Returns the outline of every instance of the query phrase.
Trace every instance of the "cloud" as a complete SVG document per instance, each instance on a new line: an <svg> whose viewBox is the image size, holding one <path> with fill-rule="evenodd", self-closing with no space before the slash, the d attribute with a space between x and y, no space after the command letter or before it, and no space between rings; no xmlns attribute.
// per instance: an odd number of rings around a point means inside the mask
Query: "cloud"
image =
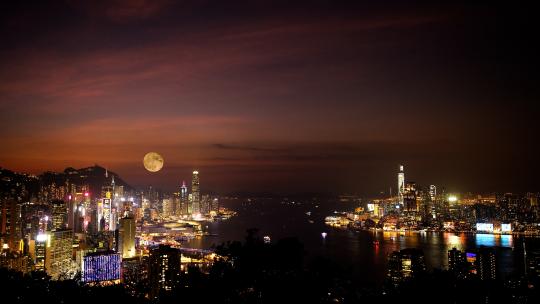
<svg viewBox="0 0 540 304"><path fill-rule="evenodd" d="M97 17L106 18L114 22L122 23L139 20L143 20L156 17L174 3L173 1L169 0L105 0L83 1L74 1L70 0L66 2L74 8L83 12L93 17Z"/></svg>
<svg viewBox="0 0 540 304"><path fill-rule="evenodd" d="M279 152L286 151L286 149L280 148L271 148L265 147L249 146L235 145L218 143L212 145L213 147L224 150L232 150L245 151L266 152Z"/></svg>
<svg viewBox="0 0 540 304"><path fill-rule="evenodd" d="M126 48L99 48L86 52L82 51L65 53L53 45L45 45L39 48L19 49L3 54L16 60L2 62L0 76L0 95L27 95L46 100L45 111L61 110L63 104L84 104L90 100L98 102L113 98L118 102L129 90L147 88L163 88L168 92L200 85L201 81L213 85L219 85L209 78L234 72L232 76L244 74L258 67L269 69L265 73L271 72L270 66L283 62L304 60L332 50L332 41L360 31L428 24L440 20L439 16L425 15L408 15L396 17L388 16L363 19L320 19L304 18L286 22L267 18L252 24L235 24L221 28L201 28L191 33L186 33L179 29L168 30L169 34L154 40L143 34L140 44ZM169 6L169 1L118 1L81 2L86 9L128 18L143 18L155 15ZM75 31L65 30L63 37L77 35Z"/></svg>

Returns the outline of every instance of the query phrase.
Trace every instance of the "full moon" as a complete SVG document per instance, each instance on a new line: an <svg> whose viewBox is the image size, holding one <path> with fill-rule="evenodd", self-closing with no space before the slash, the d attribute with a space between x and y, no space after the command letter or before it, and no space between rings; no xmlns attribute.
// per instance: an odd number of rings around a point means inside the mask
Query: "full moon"
<svg viewBox="0 0 540 304"><path fill-rule="evenodd" d="M145 169L151 172L156 172L162 169L164 162L164 160L162 156L155 152L148 152L144 157L143 162Z"/></svg>

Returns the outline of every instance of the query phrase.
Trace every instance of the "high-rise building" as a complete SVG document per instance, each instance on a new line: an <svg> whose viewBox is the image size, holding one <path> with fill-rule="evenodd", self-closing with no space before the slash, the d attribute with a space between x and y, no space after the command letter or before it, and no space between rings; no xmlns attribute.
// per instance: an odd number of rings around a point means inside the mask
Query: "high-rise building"
<svg viewBox="0 0 540 304"><path fill-rule="evenodd" d="M149 260L149 273L150 294L151 298L155 298L161 293L171 291L174 287L178 285L180 277L181 258L181 254L179 250L166 245L158 245L160 246L151 250Z"/></svg>
<svg viewBox="0 0 540 304"><path fill-rule="evenodd" d="M118 186L115 186L115 192L114 194L115 198L120 198L124 197L124 186L120 186L122 185Z"/></svg>
<svg viewBox="0 0 540 304"><path fill-rule="evenodd" d="M431 201L434 202L436 201L436 197L437 193L436 186L434 185L430 185L429 192L429 196Z"/></svg>
<svg viewBox="0 0 540 304"><path fill-rule="evenodd" d="M218 198L214 198L212 201L211 207L211 211L213 211L217 213L218 211L219 213L219 202Z"/></svg>
<svg viewBox="0 0 540 304"><path fill-rule="evenodd" d="M0 244L3 248L5 243L11 250L17 250L19 241L22 238L20 221L21 205L17 203L16 199L6 198L0 198Z"/></svg>
<svg viewBox="0 0 540 304"><path fill-rule="evenodd" d="M40 271L45 271L46 269L46 258L47 244L50 239L50 235L49 235L45 233L40 233L36 235L34 242L33 254L34 260L35 270Z"/></svg>
<svg viewBox="0 0 540 304"><path fill-rule="evenodd" d="M162 200L162 206L163 210L162 215L164 218L168 218L174 215L174 207L173 200L168 198Z"/></svg>
<svg viewBox="0 0 540 304"><path fill-rule="evenodd" d="M99 230L99 222L98 218L99 218L98 214L97 205L95 206L90 211L90 221L88 227L88 231L93 234L97 234Z"/></svg>
<svg viewBox="0 0 540 304"><path fill-rule="evenodd" d="M75 233L82 233L86 231L85 222L86 211L85 204L81 203L77 205L77 206L74 213L74 225L73 229Z"/></svg>
<svg viewBox="0 0 540 304"><path fill-rule="evenodd" d="M192 198L192 214L201 214L200 198L199 179L199 175L198 171L193 171L192 180L192 194L191 192Z"/></svg>
<svg viewBox="0 0 540 304"><path fill-rule="evenodd" d="M46 257L45 270L53 279L70 278L72 274L73 237L73 231L69 229L62 230L58 230L50 232L46 250Z"/></svg>
<svg viewBox="0 0 540 304"><path fill-rule="evenodd" d="M81 267L82 275L82 281L86 283L101 283L105 282L112 283L119 283L121 276L121 265L122 259L120 253L108 252L96 252L88 254L83 258Z"/></svg>
<svg viewBox="0 0 540 304"><path fill-rule="evenodd" d="M414 278L422 274L426 271L426 266L424 260L424 256L423 251L415 248L408 248L398 251L394 251L390 256L389 261L388 272L387 276L391 283L395 285L398 285L404 281Z"/></svg>
<svg viewBox="0 0 540 304"><path fill-rule="evenodd" d="M405 183L404 166L402 165L399 166L398 179L398 200L399 204L403 205L403 200L405 188Z"/></svg>
<svg viewBox="0 0 540 304"><path fill-rule="evenodd" d="M99 223L98 228L99 226L99 231L114 231L116 230L118 215L117 211L117 207L113 201L112 196L112 192L105 189L103 191L105 195L104 197L100 199L97 203L97 213L98 217L97 222ZM107 186L102 188L108 188Z"/></svg>
<svg viewBox="0 0 540 304"><path fill-rule="evenodd" d="M136 231L135 220L133 217L126 217L120 219L119 224L118 251L122 256L122 258L129 258L134 257L136 253L135 250L135 235Z"/></svg>
<svg viewBox="0 0 540 304"><path fill-rule="evenodd" d="M143 214L147 209L149 209L151 208L150 204L150 200L147 198L143 197L142 200L141 206L143 210Z"/></svg>
<svg viewBox="0 0 540 304"><path fill-rule="evenodd" d="M416 185L414 182L407 182L406 181L404 190L402 193L402 198L403 202L404 212L409 215L415 215L418 210L417 197L418 199Z"/></svg>
<svg viewBox="0 0 540 304"><path fill-rule="evenodd" d="M466 263L465 254L459 250L458 250L454 247L453 249L448 251L448 267L450 271L455 271L459 268L465 263Z"/></svg>
<svg viewBox="0 0 540 304"><path fill-rule="evenodd" d="M496 256L493 248L481 246L477 252L476 261L476 269L479 276L481 280L496 280L497 274L496 260Z"/></svg>
<svg viewBox="0 0 540 304"><path fill-rule="evenodd" d="M185 182L184 180L180 189L180 204L182 212L182 214L189 215L187 214L191 214L192 208L189 203L188 190Z"/></svg>
<svg viewBox="0 0 540 304"><path fill-rule="evenodd" d="M468 276L472 272L473 268L471 264L469 263L469 259L472 258L471 254L466 254L466 253L455 248L448 251L448 269L457 276L463 278Z"/></svg>
<svg viewBox="0 0 540 304"><path fill-rule="evenodd" d="M56 200L51 202L52 208L52 229L55 230L67 229L68 213L67 203L61 200Z"/></svg>
<svg viewBox="0 0 540 304"><path fill-rule="evenodd" d="M210 210L211 202L209 195L202 195L200 201L200 210L201 214L209 214Z"/></svg>
<svg viewBox="0 0 540 304"><path fill-rule="evenodd" d="M88 186L84 186L79 189L81 191L76 192L74 188L72 193L68 195L67 200L68 223L67 224L68 228L73 229L75 233L79 233L84 232L85 226L80 224L84 222L85 211L90 205L91 201L91 197L88 191Z"/></svg>
<svg viewBox="0 0 540 304"><path fill-rule="evenodd" d="M172 196L172 202L175 216L180 216L183 214L182 211L181 205L180 194L179 192L175 192Z"/></svg>

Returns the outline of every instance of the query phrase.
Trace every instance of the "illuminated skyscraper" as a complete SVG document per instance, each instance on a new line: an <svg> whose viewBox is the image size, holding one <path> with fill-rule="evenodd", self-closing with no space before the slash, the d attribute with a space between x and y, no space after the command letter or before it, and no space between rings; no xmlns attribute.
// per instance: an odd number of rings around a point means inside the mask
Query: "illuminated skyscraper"
<svg viewBox="0 0 540 304"><path fill-rule="evenodd" d="M50 235L43 233L39 233L35 238L34 256L34 260L35 270L40 271L45 271L46 263L46 255L47 243L50 239Z"/></svg>
<svg viewBox="0 0 540 304"><path fill-rule="evenodd" d="M454 247L453 249L448 251L448 270L452 272L456 275L460 277L465 277L469 272L469 264L467 260L467 256L465 252L458 250Z"/></svg>
<svg viewBox="0 0 540 304"><path fill-rule="evenodd" d="M418 210L417 195L416 184L413 182L406 182L404 190L402 195L403 203L403 210L407 215L414 216Z"/></svg>
<svg viewBox="0 0 540 304"><path fill-rule="evenodd" d="M218 198L214 198L212 201L211 207L211 211L213 211L217 213L219 210L219 202Z"/></svg>
<svg viewBox="0 0 540 304"><path fill-rule="evenodd" d="M76 199L76 194L70 194L68 197L67 205L68 219L67 225L69 229L74 229L75 224L75 212L77 208Z"/></svg>
<svg viewBox="0 0 540 304"><path fill-rule="evenodd" d="M150 208L150 202L148 198L143 196L142 195L141 202L141 207L143 210L143 211Z"/></svg>
<svg viewBox="0 0 540 304"><path fill-rule="evenodd" d="M429 191L429 195L432 202L435 202L437 193L436 186L434 185L430 185Z"/></svg>
<svg viewBox="0 0 540 304"><path fill-rule="evenodd" d="M181 254L179 250L165 245L159 245L159 247L152 249L149 258L149 273L150 294L151 298L156 298L161 293L170 291L179 284L180 274Z"/></svg>
<svg viewBox="0 0 540 304"><path fill-rule="evenodd" d="M198 171L193 171L192 180L192 212L193 214L197 214L201 213L200 199L199 178Z"/></svg>
<svg viewBox="0 0 540 304"><path fill-rule="evenodd" d="M402 165L399 166L398 179L398 200L399 204L403 205L403 200L405 188L405 183L404 166Z"/></svg>
<svg viewBox="0 0 540 304"><path fill-rule="evenodd" d="M136 230L135 223L135 219L131 217L120 218L119 223L118 246L118 253L122 254L122 258L130 258L135 256L135 234Z"/></svg>
<svg viewBox="0 0 540 304"><path fill-rule="evenodd" d="M52 229L55 230L59 230L64 229L67 227L68 213L67 206L66 202L65 202L61 200L56 200L52 202Z"/></svg>
<svg viewBox="0 0 540 304"><path fill-rule="evenodd" d="M72 267L71 269L73 249L73 230L57 230L50 233L47 243L46 254L46 263L45 270L53 279L66 278L70 278Z"/></svg>
<svg viewBox="0 0 540 304"><path fill-rule="evenodd" d="M109 231L114 231L111 226L111 221L112 217L111 215L112 211L111 209L112 201L110 197L110 195L108 198L104 198L100 201L102 201L101 206L101 215L100 222L103 221L104 224L102 228L100 223L100 231L102 230Z"/></svg>
<svg viewBox="0 0 540 304"><path fill-rule="evenodd" d="M189 200L187 187L185 181L183 181L180 191L180 204L182 212L182 214L191 214L192 208L189 204Z"/></svg>
<svg viewBox="0 0 540 304"><path fill-rule="evenodd" d="M497 275L496 262L496 258L494 248L481 246L478 250L476 260L476 264L477 272L481 280L496 280Z"/></svg>

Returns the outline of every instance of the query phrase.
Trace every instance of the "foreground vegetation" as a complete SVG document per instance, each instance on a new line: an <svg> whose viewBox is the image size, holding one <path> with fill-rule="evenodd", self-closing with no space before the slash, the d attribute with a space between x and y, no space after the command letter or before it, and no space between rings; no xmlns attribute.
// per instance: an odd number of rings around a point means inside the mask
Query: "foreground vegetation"
<svg viewBox="0 0 540 304"><path fill-rule="evenodd" d="M106 300L109 303L175 303L196 301L200 303L366 303L373 301L384 303L394 301L404 303L540 303L537 290L519 283L511 285L495 282L488 283L475 280L460 280L447 271L437 271L425 274L396 288L385 287L375 290L365 289L348 277L345 272L330 261L320 258L308 263L304 261L305 252L302 244L295 238L283 239L274 244L265 244L257 235L255 230L250 230L245 242L231 242L217 247L216 251L228 259L215 262L208 273L202 273L196 268L190 268L187 274L183 275L173 292L163 293L156 299L148 299L148 284L143 280L135 286L120 285L103 287L90 287L83 284L78 279L59 281L50 280L44 273L34 272L26 275L5 269L0 269L0 284L2 291L2 303L98 303Z"/></svg>

